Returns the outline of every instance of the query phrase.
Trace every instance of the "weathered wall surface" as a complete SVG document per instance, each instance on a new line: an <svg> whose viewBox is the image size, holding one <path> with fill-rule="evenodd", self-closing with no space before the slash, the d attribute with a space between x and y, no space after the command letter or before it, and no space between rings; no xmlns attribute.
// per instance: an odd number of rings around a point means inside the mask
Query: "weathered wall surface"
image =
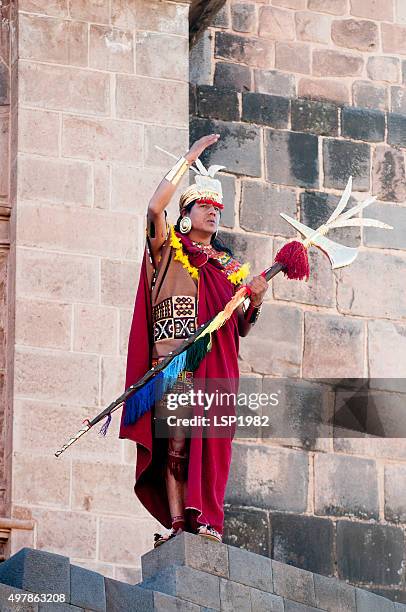
<svg viewBox="0 0 406 612"><path fill-rule="evenodd" d="M144 221L148 200L173 161L154 147L155 143L178 155L188 144L188 2L111 2L63 0L57 2L20 0L18 18L18 166L15 228L11 232L16 251L13 447L8 465L12 468L12 491L9 510L13 518L32 518L37 522L34 532L12 533L11 553L26 545L72 556L75 562L123 580L137 578L141 554L150 548L157 525L139 503L133 492L136 445L118 439L119 411L115 414L107 439L97 435L98 426L57 459L53 455L81 425L83 419L92 417L123 391L126 346L144 240ZM1 115L2 134L7 134L8 117Z"/></svg>
<svg viewBox="0 0 406 612"><path fill-rule="evenodd" d="M406 445L401 406L405 403L395 381L379 383L377 379L406 377L406 184L405 180L406 116L403 104L406 26L402 2L276 0L269 2L228 2L191 52L191 141L206 132L220 132L220 140L201 161L225 165L226 214L223 234L243 260L251 261L256 274L271 264L276 251L296 234L278 215L282 211L314 228L326 221L338 201L350 173L354 176L353 195L358 201L373 193L378 199L363 214L394 225L394 231L350 228L329 233L329 237L349 246L359 246L359 257L350 267L332 272L328 259L314 248L310 254L311 276L309 283L290 281L279 275L272 281L258 325L247 338L240 340L241 375L260 379L265 392L274 377L286 377L282 406L275 422L285 419L298 424L297 438L236 439L228 491L227 539L235 543L285 562L375 589L391 598L405 601ZM321 409L321 391L314 378L373 378L375 411L389 440L369 440L304 434L300 427ZM294 384L296 376L307 380Z"/></svg>

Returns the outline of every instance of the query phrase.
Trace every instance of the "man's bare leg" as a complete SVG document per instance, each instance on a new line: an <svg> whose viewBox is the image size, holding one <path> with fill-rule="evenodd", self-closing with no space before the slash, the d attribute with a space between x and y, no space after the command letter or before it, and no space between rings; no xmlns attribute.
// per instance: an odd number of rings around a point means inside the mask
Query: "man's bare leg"
<svg viewBox="0 0 406 612"><path fill-rule="evenodd" d="M168 444L168 462L165 475L167 492L170 511L172 519L172 526L176 529L184 529L185 525L185 492L187 480L187 452L185 432L181 427L175 430L174 436L169 439Z"/></svg>

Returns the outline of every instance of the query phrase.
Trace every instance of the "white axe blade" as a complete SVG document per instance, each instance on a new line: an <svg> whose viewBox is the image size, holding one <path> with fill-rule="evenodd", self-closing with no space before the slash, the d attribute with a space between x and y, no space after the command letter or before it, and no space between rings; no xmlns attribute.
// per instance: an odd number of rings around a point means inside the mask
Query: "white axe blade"
<svg viewBox="0 0 406 612"><path fill-rule="evenodd" d="M306 238L311 238L313 235L312 244L322 250L328 257L331 263L333 269L340 268L349 265L354 262L358 254L358 249L356 248L348 247L335 242L321 235L317 235L317 231L290 217L284 213L279 214L283 218Z"/></svg>

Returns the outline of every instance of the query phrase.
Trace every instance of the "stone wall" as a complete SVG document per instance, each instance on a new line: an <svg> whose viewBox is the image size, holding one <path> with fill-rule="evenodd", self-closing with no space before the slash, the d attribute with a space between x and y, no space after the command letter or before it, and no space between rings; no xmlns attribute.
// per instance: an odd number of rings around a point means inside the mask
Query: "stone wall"
<svg viewBox="0 0 406 612"><path fill-rule="evenodd" d="M154 531L159 527L134 496L135 444L118 439L120 411L116 412L106 439L98 435L98 426L57 459L53 455L87 419L95 416L124 389L126 345L143 249L145 214L149 199L173 160L155 148L156 144L177 155L187 147L188 137L188 2L128 1L121 2L20 0L18 18L18 158L16 220L10 234L16 250L13 444L11 461L13 487L9 511L12 518L36 520L35 530L12 534L10 554L26 545L72 556L76 563L125 581L138 576L141 553L151 548ZM177 195L188 183L184 180Z"/></svg>
<svg viewBox="0 0 406 612"><path fill-rule="evenodd" d="M406 67L406 5L403 0L251 0L244 1L228 0L198 43L195 54L195 67L205 64L206 70L192 70L191 79L195 82L235 87L241 90L332 100L344 104L405 112L406 106L405 89ZM213 58L211 69L207 73L209 58Z"/></svg>
<svg viewBox="0 0 406 612"><path fill-rule="evenodd" d="M255 274L271 264L276 251L296 234L278 215L282 211L314 228L326 221L337 203L350 173L353 177L353 198L358 201L375 194L377 201L362 214L393 224L395 230L346 228L329 234L330 239L359 248L358 258L351 266L333 272L327 257L314 248L310 254L311 277L307 283L287 280L280 273L272 282L257 326L240 344L240 367L242 376L255 379L265 392L274 378L283 377L285 403L278 418L298 423L298 436L244 439L242 427L237 433L227 494L226 541L294 565L370 588L395 600L406 601L405 578L405 498L406 446L402 412L404 396L394 379L406 378L406 220L405 141L406 115L398 101L402 95L401 69L406 59L404 44L394 34L406 35L402 3L388 2L277 0L272 2L228 3L191 52L190 84L191 141L205 133L220 132L220 140L201 160L227 166L223 174L226 208L222 234L243 260L251 261ZM362 439L362 432L341 438L337 432L305 434L302 429L320 406L321 389L315 378L371 379L374 408L388 439Z"/></svg>
<svg viewBox="0 0 406 612"><path fill-rule="evenodd" d="M14 342L14 313L15 245L12 238L14 221L14 212L16 197L16 156L17 92L17 26L16 3L10 2L0 2L0 516L8 515L10 510L11 486L11 461L13 374ZM1 549L0 556L5 554Z"/></svg>

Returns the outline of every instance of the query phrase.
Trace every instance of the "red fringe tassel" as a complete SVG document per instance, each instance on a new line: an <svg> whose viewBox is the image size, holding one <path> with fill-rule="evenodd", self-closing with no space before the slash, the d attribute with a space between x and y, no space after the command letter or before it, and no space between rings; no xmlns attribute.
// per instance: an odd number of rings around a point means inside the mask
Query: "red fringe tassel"
<svg viewBox="0 0 406 612"><path fill-rule="evenodd" d="M275 261L285 266L283 273L290 279L301 280L304 278L308 279L310 273L307 250L301 242L295 240L284 245L276 254Z"/></svg>

